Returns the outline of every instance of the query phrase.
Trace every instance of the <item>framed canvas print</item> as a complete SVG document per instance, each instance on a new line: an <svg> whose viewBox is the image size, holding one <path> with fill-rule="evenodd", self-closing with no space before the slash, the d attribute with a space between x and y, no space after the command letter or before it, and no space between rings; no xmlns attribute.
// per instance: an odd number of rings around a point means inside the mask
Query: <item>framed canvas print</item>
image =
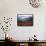
<svg viewBox="0 0 46 46"><path fill-rule="evenodd" d="M17 14L17 26L33 26L33 14Z"/></svg>

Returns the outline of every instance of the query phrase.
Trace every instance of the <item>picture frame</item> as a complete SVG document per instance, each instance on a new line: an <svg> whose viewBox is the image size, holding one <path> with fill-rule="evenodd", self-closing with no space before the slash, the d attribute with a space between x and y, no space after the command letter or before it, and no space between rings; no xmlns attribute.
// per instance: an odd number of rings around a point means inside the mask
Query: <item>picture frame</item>
<svg viewBox="0 0 46 46"><path fill-rule="evenodd" d="M33 26L33 14L17 14L17 26Z"/></svg>

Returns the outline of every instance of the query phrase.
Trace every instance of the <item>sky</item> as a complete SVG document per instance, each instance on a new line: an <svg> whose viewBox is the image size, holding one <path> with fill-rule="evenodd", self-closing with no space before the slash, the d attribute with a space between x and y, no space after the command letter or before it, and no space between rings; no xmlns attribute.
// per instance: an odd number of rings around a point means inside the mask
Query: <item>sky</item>
<svg viewBox="0 0 46 46"><path fill-rule="evenodd" d="M19 19L23 19L22 20L33 16L31 15L18 15Z"/></svg>

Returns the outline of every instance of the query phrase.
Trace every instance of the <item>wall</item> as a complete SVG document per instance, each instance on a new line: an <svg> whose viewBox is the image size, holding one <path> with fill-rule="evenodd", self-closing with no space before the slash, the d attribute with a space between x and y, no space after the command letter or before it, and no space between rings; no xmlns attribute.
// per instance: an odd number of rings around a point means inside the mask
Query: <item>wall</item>
<svg viewBox="0 0 46 46"><path fill-rule="evenodd" d="M35 34L37 35L37 39L39 39L39 40L45 40L45 35L46 33L45 33L45 15L46 15L45 11L46 12L46 8L44 8L45 6L44 7L40 7L40 8L34 8L30 6L29 1L28 0L0 0L0 15L1 17L6 16L6 17L13 17L13 22L12 22L12 25L10 31L7 32L10 34L10 37L13 37L14 39L16 39L16 40L28 40L29 39L29 37L32 37ZM34 14L34 24L33 27L19 27L17 26L17 14ZM0 36L0 39L4 38L2 36ZM2 33L2 30L1 33L0 33L1 35L3 34L1 34ZM45 33L45 34L44 33Z"/></svg>

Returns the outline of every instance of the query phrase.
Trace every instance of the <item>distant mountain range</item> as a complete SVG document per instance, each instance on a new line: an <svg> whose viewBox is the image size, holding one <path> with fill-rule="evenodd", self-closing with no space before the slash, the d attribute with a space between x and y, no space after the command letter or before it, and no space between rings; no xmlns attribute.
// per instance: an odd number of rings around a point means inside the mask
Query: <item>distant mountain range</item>
<svg viewBox="0 0 46 46"><path fill-rule="evenodd" d="M20 22L22 22L33 21L33 17L26 17L28 18L24 17L26 18L17 17L17 21Z"/></svg>

